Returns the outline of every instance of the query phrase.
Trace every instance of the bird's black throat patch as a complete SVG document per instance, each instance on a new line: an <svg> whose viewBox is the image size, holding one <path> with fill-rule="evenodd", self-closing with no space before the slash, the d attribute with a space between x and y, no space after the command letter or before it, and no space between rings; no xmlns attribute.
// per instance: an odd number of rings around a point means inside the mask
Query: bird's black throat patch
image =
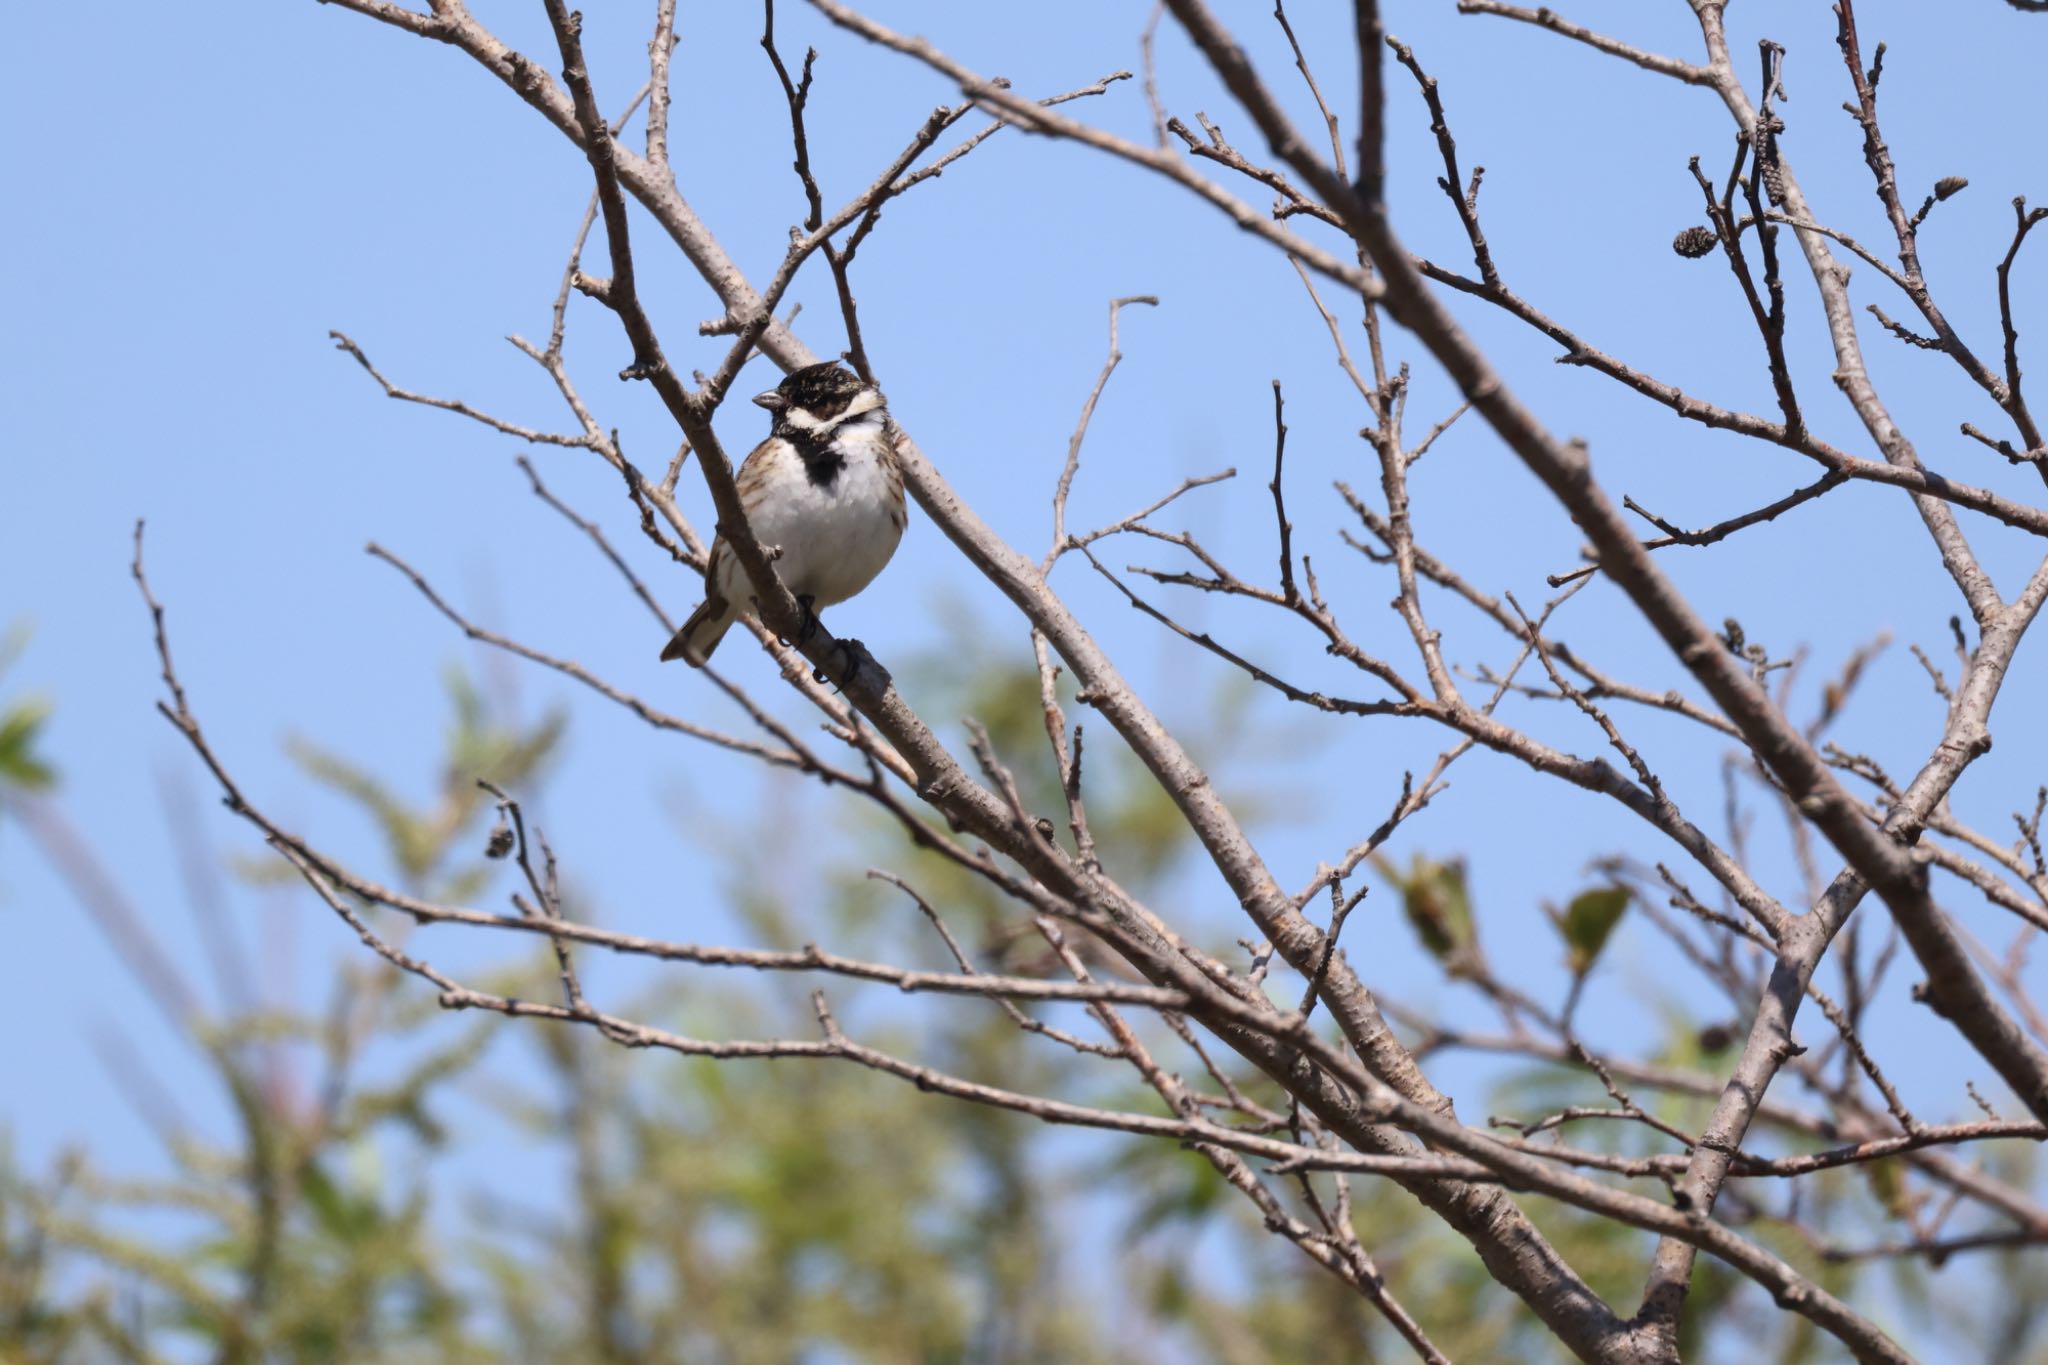
<svg viewBox="0 0 2048 1365"><path fill-rule="evenodd" d="M802 462L808 479L814 485L828 492L832 490L839 475L846 465L845 455L837 444L833 433L800 430L785 424L780 434L790 445Z"/></svg>
<svg viewBox="0 0 2048 1365"><path fill-rule="evenodd" d="M830 492L846 464L845 454L837 444L837 432L829 428L822 430L808 424L800 426L790 418L800 413L815 423L829 423L841 417L864 387L862 380L834 361L805 367L788 375L776 389L784 401L774 426L774 435L788 442L801 459L811 484Z"/></svg>

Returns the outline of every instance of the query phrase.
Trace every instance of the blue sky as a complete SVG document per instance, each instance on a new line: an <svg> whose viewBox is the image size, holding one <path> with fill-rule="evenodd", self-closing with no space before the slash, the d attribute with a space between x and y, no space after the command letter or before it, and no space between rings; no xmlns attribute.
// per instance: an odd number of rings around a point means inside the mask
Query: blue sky
<svg viewBox="0 0 2048 1365"><path fill-rule="evenodd" d="M284 761L281 741L305 735L425 793L439 749L444 664L475 656L363 543L402 553L474 615L693 717L734 718L698 675L656 665L657 629L511 465L522 446L453 417L386 402L325 334L347 330L396 382L554 429L563 422L542 374L500 338L538 337L589 183L574 149L459 54L313 3L189 7L36 5L13 17L17 75L2 91L12 203L0 230L16 271L0 353L8 410L0 623L28 619L36 635L4 687L50 694L62 808L193 974L199 975L159 789L186 792L218 850L251 851L151 706L159 684L126 562L134 518L150 519L150 562L193 702L223 756L270 811L340 853L369 856L370 831ZM996 530L1035 555L1050 536L1049 496L1076 412L1102 360L1106 301L1151 292L1162 306L1124 314L1124 360L1095 418L1069 518L1079 528L1117 519L1193 474L1238 466L1238 481L1191 496L1171 517L1248 576L1272 573L1270 380L1286 384L1295 539L1359 640L1409 662L1386 576L1341 546L1333 478L1374 486L1359 404L1286 262L1166 185L1085 151L1006 133L887 212L856 266L869 347L900 419ZM1723 265L1680 261L1665 244L1701 216L1686 157L1725 169L1733 132L1715 100L1522 27L1404 2L1388 20L1440 79L1466 165L1485 164L1485 224L1509 282L1595 343L1721 403L1770 410L1762 353ZM1942 718L1906 643L1945 657L1953 595L1903 498L1854 487L1712 551L1667 551L1666 564L1710 620L1738 614L1753 640L1812 650L1802 705L1845 654L1883 629L1896 637L1838 738L1907 772ZM1929 274L1963 334L1996 349L1991 269L2010 235L2012 195L2048 196L2048 149L2026 127L2045 23L1992 4L1867 6L1865 40L1888 39L1885 126L1911 199L1945 174L1972 181L1923 234ZM550 833L571 874L622 928L716 938L723 886L676 811L773 811L801 797L532 670L509 673L526 709L569 705L570 753L546 797ZM153 1159L87 1042L102 1022L126 1032L173 1088L205 1084L19 829L0 828L0 917L16 967L0 1000L1 1074L5 1124L30 1164L81 1138L118 1169ZM1564 980L1539 902L1568 898L1602 852L1671 853L1617 810L1477 753L1392 851L1467 852L1489 949L1542 995ZM686 195L757 281L771 270L800 211L780 95L758 50L754 7L684 4L675 70L675 156ZM1606 482L1681 524L1705 524L1775 497L1812 477L1797 458L1674 423L1499 316L1460 310L1553 430L1585 436ZM1450 737L1409 722L1332 722L1270 702L1254 709L1219 784L1291 793L1253 833L1284 884L1295 886L1369 827ZM1544 574L1573 564L1579 537L1502 447L1468 421L1417 469L1417 535L1482 586L1541 602ZM876 15L1038 95L1136 65L1145 7L1066 2L1031 6L873 4ZM784 51L821 48L810 131L828 206L859 190L948 91L924 70L832 32L786 2ZM1731 16L1738 53L1767 31L1790 49L1787 150L1821 213L1869 243L1884 241L1824 7L1738 6ZM834 617L886 660L947 648L941 603L969 612L1019 659L1024 633L920 518L877 587ZM1866 319L1864 345L1893 411L1930 465L2038 502L2041 489L1955 433L1996 416L1947 362L1895 345ZM1055 580L1168 721L1196 713L1225 678L1068 561ZM1996 833L2045 775L2039 644L2023 649L1958 812ZM1466 260L1414 89L1390 68L1391 198L1410 245L1453 266ZM628 355L610 318L580 299L571 309L570 364L642 466L659 465L675 439L646 389L610 380ZM277 993L311 993L352 942L298 896L248 899L246 927ZM1906 1007L1871 1037L1926 1117L1963 1112L1960 1075L1988 1076ZM555 489L605 524L679 615L696 588L642 549L613 476L583 452L529 452ZM1662 687L1679 675L1610 589L1595 584L1558 617L1560 632L1622 674ZM641 223L643 287L678 364L710 367L724 344L695 337L711 296ZM1588 997L1589 1027L1625 1039L1667 991L1665 954L1631 926ZM1185 598L1175 608L1307 684L1362 690L1282 620ZM1718 746L1656 717L1627 718L1701 824L1719 831ZM1384 897L1349 945L1368 981L1416 1002L1447 1000ZM1793 276L1791 345L1817 426L1857 454L1868 447L1834 393L1810 283ZM588 7L599 94L615 110L642 79L639 7ZM1684 5L1584 1L1572 16L1676 55L1698 55ZM1160 44L1161 91L1172 113L1209 112L1249 150L1256 139L1188 50L1168 34ZM1294 18L1336 108L1353 107L1347 7L1302 4ZM1265 5L1220 7L1310 127ZM1468 667L1510 657L1499 632L1439 601L1447 654ZM2040 547L1969 519L1985 564L2011 593ZM476 3L476 13L524 52L550 52L539 5ZM825 354L840 345L828 275L802 278L800 330ZM1391 349L1417 366L1410 420L1421 430L1452 403L1442 379L1398 332ZM1581 717L1524 703L1508 717L1581 753L1601 746ZM1149 120L1135 80L1075 111L1141 139ZM1220 932L1228 896L1191 874L1188 913ZM738 406L721 421L731 448L758 439L760 414ZM1760 862L1791 896L1788 858L1765 828ZM2044 300L2038 259L2017 276L2022 306ZM1995 944L2009 928L1968 904L1966 922ZM1129 546L1109 562L1165 563L1165 547ZM1901 305L1861 269L1856 301ZM756 659L739 672L772 696L772 670ZM684 483L701 526L711 521L693 470Z"/></svg>

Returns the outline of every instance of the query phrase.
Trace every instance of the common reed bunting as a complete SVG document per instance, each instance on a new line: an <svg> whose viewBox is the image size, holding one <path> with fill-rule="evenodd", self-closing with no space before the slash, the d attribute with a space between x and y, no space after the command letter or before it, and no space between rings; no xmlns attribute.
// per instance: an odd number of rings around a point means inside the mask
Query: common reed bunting
<svg viewBox="0 0 2048 1365"><path fill-rule="evenodd" d="M798 370L752 400L775 415L770 437L750 453L737 472L737 491L754 534L763 546L779 548L775 570L805 610L807 627L815 611L844 601L866 588L893 555L907 523L904 484L881 391L832 361ZM737 619L755 617L751 585L738 558L721 536L711 548L706 575L706 596L662 651L662 661L679 658L701 668Z"/></svg>

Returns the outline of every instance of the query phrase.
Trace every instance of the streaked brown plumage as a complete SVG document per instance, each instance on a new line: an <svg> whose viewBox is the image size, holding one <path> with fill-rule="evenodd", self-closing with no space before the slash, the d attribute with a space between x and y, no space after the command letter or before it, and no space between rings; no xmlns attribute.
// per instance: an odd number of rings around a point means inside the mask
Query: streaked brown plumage
<svg viewBox="0 0 2048 1365"><path fill-rule="evenodd" d="M774 567L793 594L816 610L842 602L864 589L893 555L907 522L902 475L882 394L830 361L791 373L780 385L753 400L776 414L771 436L747 456L736 476L737 491L757 540L780 551ZM751 584L722 536L713 544L706 572L706 596L661 653L664 661L678 658L702 667L735 620L754 615Z"/></svg>

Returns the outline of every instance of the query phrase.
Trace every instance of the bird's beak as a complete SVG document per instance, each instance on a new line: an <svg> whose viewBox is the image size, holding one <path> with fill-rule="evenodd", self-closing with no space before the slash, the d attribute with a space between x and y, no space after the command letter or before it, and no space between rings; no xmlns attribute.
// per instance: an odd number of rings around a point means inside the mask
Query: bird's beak
<svg viewBox="0 0 2048 1365"><path fill-rule="evenodd" d="M781 412L787 405L787 399L775 388L753 396L752 402L759 406L772 412Z"/></svg>

